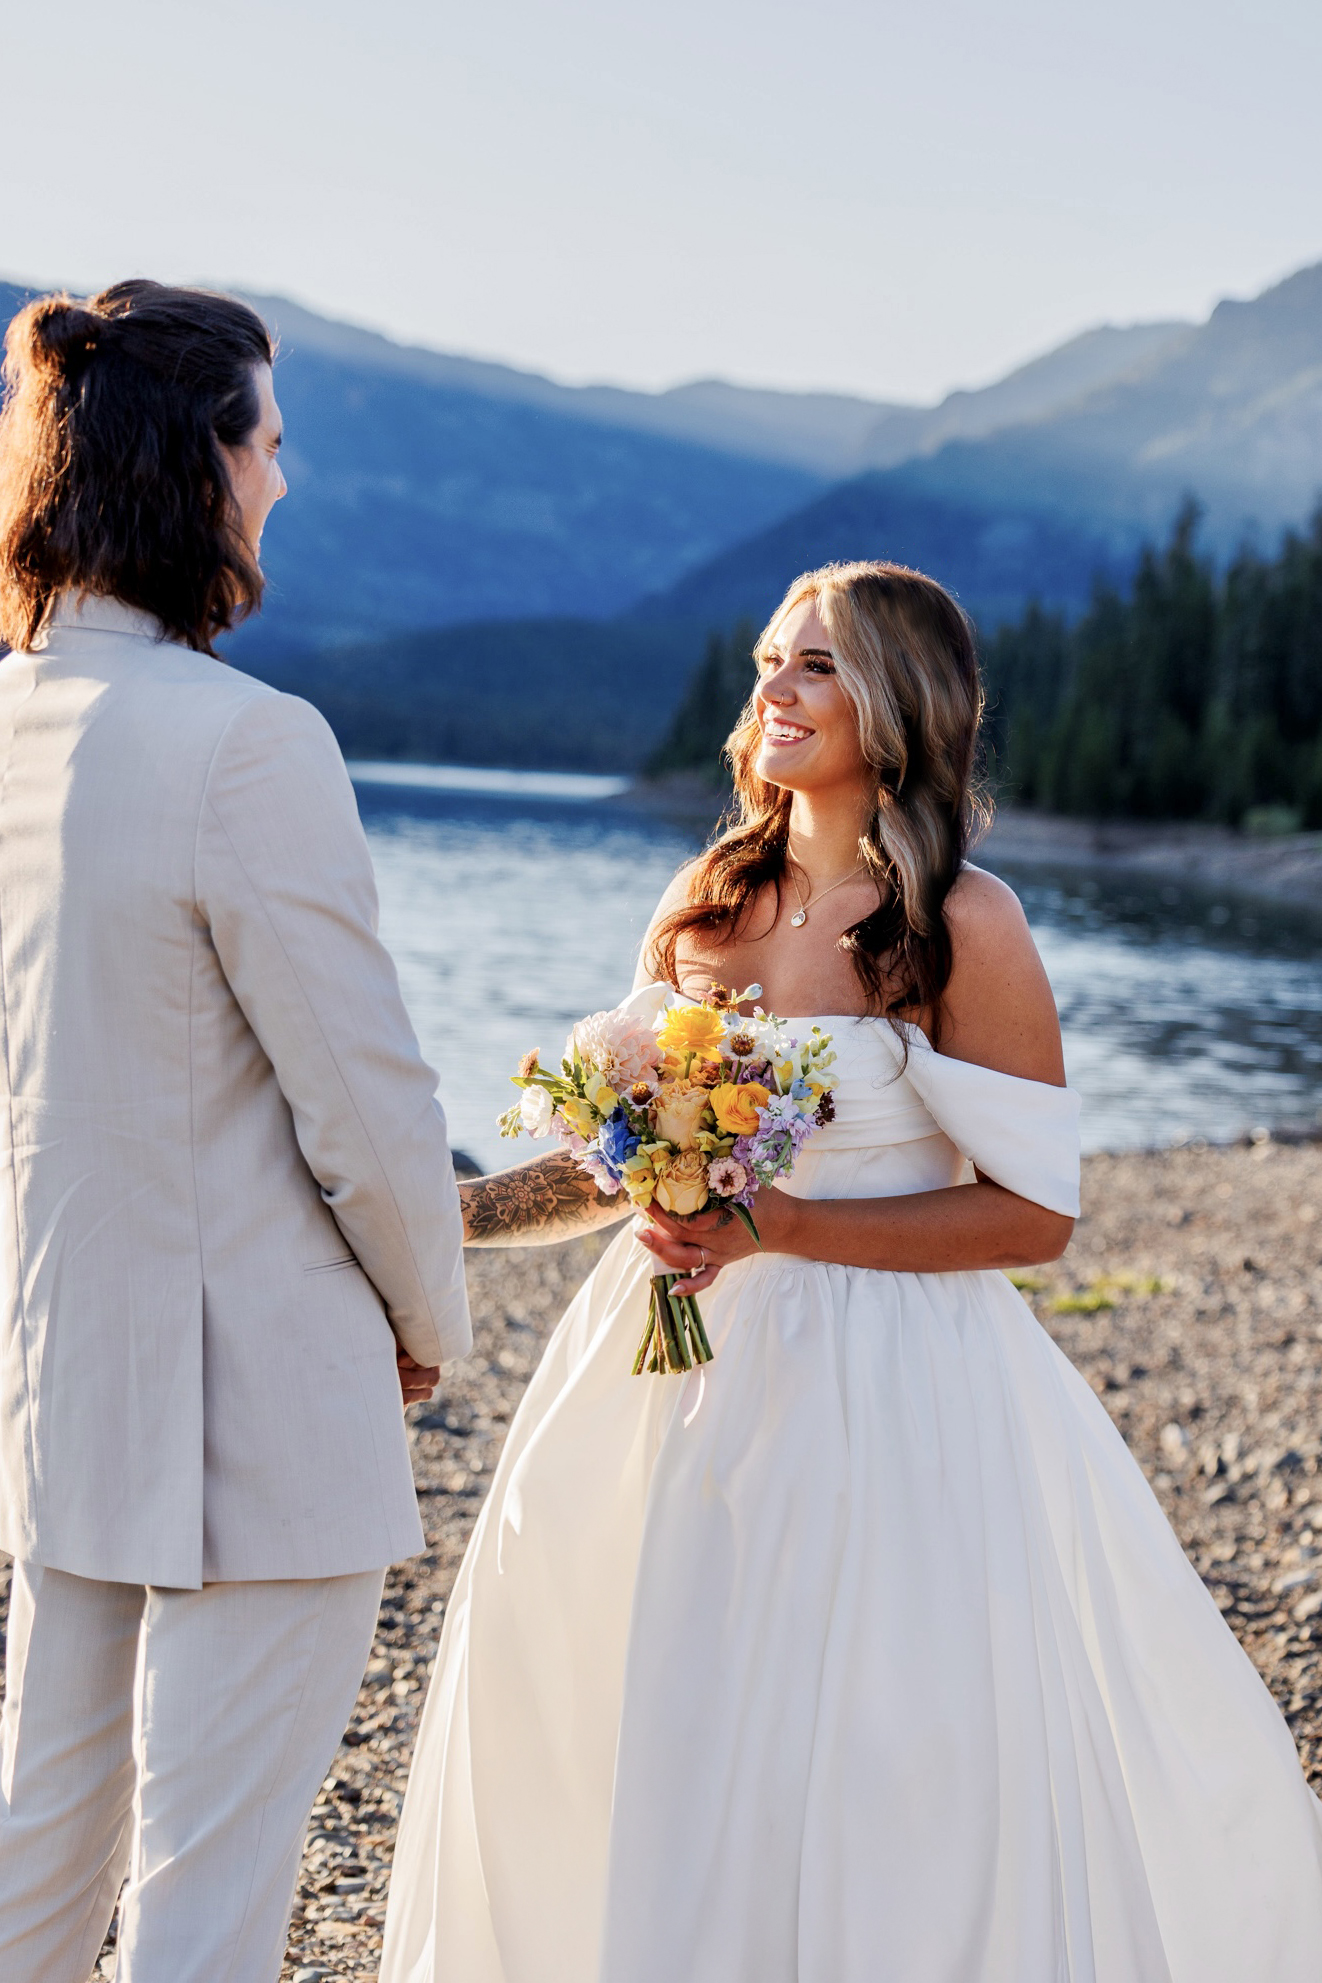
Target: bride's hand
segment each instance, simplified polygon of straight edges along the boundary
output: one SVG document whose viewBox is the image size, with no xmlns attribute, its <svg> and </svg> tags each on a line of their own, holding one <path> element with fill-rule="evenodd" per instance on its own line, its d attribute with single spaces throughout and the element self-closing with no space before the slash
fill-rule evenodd
<svg viewBox="0 0 1322 1983">
<path fill-rule="evenodd" d="M 726 1206 L 712 1206 L 679 1220 L 654 1204 L 634 1221 L 635 1235 L 657 1260 L 657 1270 L 686 1275 L 682 1293 L 695 1294 L 712 1284 L 722 1269 L 760 1249 L 741 1220 Z M 786 1251 L 787 1225 L 795 1202 L 779 1191 L 768 1189 L 758 1193 L 751 1212 L 766 1252 Z"/>
</svg>

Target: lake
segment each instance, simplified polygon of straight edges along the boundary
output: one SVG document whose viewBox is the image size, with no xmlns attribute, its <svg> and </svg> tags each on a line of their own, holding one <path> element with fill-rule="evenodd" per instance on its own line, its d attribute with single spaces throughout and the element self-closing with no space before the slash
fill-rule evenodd
<svg viewBox="0 0 1322 1983">
<path fill-rule="evenodd" d="M 392 952 L 423 1050 L 438 1072 L 453 1143 L 488 1168 L 520 1158 L 528 1146 L 501 1143 L 494 1120 L 516 1095 L 507 1078 L 530 1046 L 557 1057 L 572 1021 L 625 995 L 649 915 L 676 867 L 698 844 L 692 832 L 607 800 L 620 781 L 436 768 L 421 787 L 408 769 L 355 769 L 359 801 L 379 881 L 382 936 Z M 1023 901 L 1060 1007 L 1069 1080 L 1082 1094 L 1085 1149 L 1123 1149 L 1192 1138 L 1227 1139 L 1257 1126 L 1318 1122 L 1322 1081 L 1322 919 L 1270 905 L 1127 875 L 994 863 Z"/>
</svg>

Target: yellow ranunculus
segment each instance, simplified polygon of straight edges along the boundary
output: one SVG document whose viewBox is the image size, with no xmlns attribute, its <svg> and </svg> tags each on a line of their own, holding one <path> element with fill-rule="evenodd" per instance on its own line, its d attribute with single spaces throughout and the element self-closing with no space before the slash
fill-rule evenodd
<svg viewBox="0 0 1322 1983">
<path fill-rule="evenodd" d="M 654 1200 L 665 1210 L 675 1216 L 684 1216 L 701 1210 L 708 1200 L 707 1163 L 695 1148 L 683 1152 L 657 1181 Z"/>
<path fill-rule="evenodd" d="M 723 1084 L 711 1092 L 710 1100 L 718 1125 L 724 1133 L 734 1136 L 750 1136 L 756 1133 L 758 1126 L 758 1110 L 767 1104 L 770 1090 L 755 1081 L 739 1085 L 729 1083 Z"/>
<path fill-rule="evenodd" d="M 706 1059 L 719 1059 L 726 1030 L 724 1019 L 719 1012 L 704 1006 L 674 1007 L 667 1012 L 657 1036 L 662 1049 L 679 1054 L 695 1053 Z"/>
</svg>

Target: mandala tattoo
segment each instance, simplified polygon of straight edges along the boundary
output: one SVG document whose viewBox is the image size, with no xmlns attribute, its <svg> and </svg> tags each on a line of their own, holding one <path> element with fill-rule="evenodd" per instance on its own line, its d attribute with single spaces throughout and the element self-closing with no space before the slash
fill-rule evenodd
<svg viewBox="0 0 1322 1983">
<path fill-rule="evenodd" d="M 604 1195 L 565 1151 L 557 1151 L 523 1165 L 461 1184 L 465 1245 L 490 1246 L 529 1245 L 551 1243 L 623 1218 L 630 1211 L 627 1201 Z"/>
</svg>

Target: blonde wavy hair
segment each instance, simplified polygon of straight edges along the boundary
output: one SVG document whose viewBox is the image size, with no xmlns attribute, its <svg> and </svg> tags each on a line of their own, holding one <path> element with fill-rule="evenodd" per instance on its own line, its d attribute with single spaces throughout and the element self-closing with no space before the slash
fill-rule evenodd
<svg viewBox="0 0 1322 1983">
<path fill-rule="evenodd" d="M 891 1016 L 922 1009 L 937 1030 L 952 958 L 943 905 L 970 848 L 990 821 L 990 807 L 979 786 L 976 765 L 983 696 L 971 624 L 954 600 L 934 579 L 885 561 L 830 564 L 796 579 L 753 649 L 760 665 L 774 649 L 778 631 L 789 611 L 811 598 L 829 635 L 838 679 L 856 717 L 862 750 L 875 782 L 875 806 L 859 844 L 859 857 L 878 886 L 879 906 L 842 936 L 872 1010 Z M 762 733 L 751 696 L 725 747 L 734 775 L 735 803 L 728 821 L 690 876 L 689 902 L 661 921 L 651 942 L 659 975 L 675 983 L 678 940 L 692 929 L 726 941 L 738 937 L 760 892 L 772 884 L 778 904 L 785 874 L 792 792 L 763 780 L 755 769 Z"/>
</svg>

